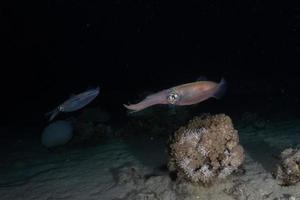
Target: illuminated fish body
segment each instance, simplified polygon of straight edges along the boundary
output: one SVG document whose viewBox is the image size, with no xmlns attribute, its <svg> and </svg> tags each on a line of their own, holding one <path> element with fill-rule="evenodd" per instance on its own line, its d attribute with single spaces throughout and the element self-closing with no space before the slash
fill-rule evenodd
<svg viewBox="0 0 300 200">
<path fill-rule="evenodd" d="M 167 89 L 161 91 L 154 94 L 148 96 L 142 101 L 136 104 L 124 105 L 127 109 L 133 111 L 139 111 L 154 105 L 161 104 L 168 104 L 181 106 L 186 105 L 191 105 L 199 103 L 213 97 L 218 99 L 222 97 L 226 90 L 227 84 L 225 80 L 221 79 L 222 80 L 218 83 L 210 81 L 198 81 L 177 86 Z"/>
<path fill-rule="evenodd" d="M 69 99 L 65 101 L 52 111 L 46 114 L 46 115 L 50 115 L 49 121 L 53 120 L 60 112 L 69 112 L 76 111 L 82 108 L 88 104 L 92 101 L 98 96 L 100 87 L 96 87 L 96 88 L 88 90 L 84 92 L 80 93 L 76 95 L 72 95 Z"/>
</svg>

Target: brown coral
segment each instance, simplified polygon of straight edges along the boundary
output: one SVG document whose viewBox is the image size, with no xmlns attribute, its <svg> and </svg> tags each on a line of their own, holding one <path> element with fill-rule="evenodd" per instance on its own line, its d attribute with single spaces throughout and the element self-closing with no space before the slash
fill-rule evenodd
<svg viewBox="0 0 300 200">
<path fill-rule="evenodd" d="M 241 165 L 244 159 L 244 152 L 242 146 L 239 145 L 239 138 L 237 132 L 234 128 L 231 119 L 224 114 L 212 115 L 206 114 L 199 117 L 196 117 L 189 122 L 186 126 L 180 128 L 175 133 L 170 145 L 170 151 L 169 170 L 176 171 L 178 176 L 195 183 L 201 183 L 208 184 L 212 182 L 217 178 L 224 178 L 230 174 Z"/>
<path fill-rule="evenodd" d="M 281 185 L 286 185 L 284 186 L 293 185 L 300 181 L 300 150 L 290 148 L 283 151 L 280 156 L 280 162 L 277 168 L 277 170 L 275 174 L 277 180 L 279 180 Z"/>
</svg>

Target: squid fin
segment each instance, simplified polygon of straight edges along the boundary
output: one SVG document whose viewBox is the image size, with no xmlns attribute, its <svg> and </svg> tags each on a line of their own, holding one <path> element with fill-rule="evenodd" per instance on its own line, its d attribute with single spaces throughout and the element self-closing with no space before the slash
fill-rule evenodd
<svg viewBox="0 0 300 200">
<path fill-rule="evenodd" d="M 213 97 L 216 97 L 214 98 L 219 99 L 223 97 L 227 90 L 227 88 L 228 86 L 226 81 L 223 77 L 220 82 L 217 87 L 218 87 L 216 91 L 213 95 Z"/>
</svg>

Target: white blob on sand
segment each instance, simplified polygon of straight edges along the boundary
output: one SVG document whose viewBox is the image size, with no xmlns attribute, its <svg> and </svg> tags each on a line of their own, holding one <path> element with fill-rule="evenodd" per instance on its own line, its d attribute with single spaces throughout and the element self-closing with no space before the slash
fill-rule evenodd
<svg viewBox="0 0 300 200">
<path fill-rule="evenodd" d="M 50 124 L 43 130 L 41 138 L 41 143 L 46 147 L 53 147 L 63 145 L 70 141 L 73 135 L 73 127 L 71 122 L 67 121 L 57 121 Z"/>
</svg>

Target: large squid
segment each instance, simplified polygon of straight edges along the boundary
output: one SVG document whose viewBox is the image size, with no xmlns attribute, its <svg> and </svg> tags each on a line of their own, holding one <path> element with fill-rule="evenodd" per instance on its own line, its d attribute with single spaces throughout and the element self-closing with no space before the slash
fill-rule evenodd
<svg viewBox="0 0 300 200">
<path fill-rule="evenodd" d="M 213 97 L 218 99 L 222 97 L 226 90 L 227 86 L 226 81 L 222 78 L 220 82 L 218 83 L 210 81 L 198 81 L 177 86 L 157 92 L 148 96 L 143 100 L 137 104 L 123 105 L 128 109 L 134 112 L 140 111 L 151 106 L 159 104 L 169 104 L 182 106 L 183 105 L 190 105 L 199 103 Z"/>
</svg>

